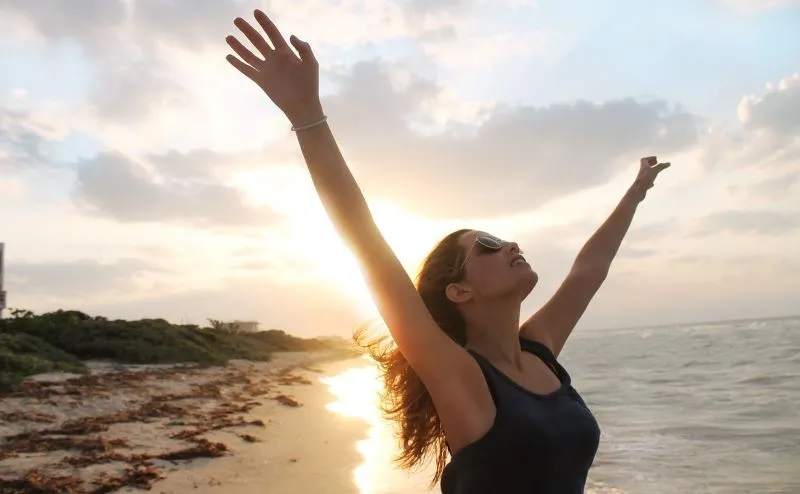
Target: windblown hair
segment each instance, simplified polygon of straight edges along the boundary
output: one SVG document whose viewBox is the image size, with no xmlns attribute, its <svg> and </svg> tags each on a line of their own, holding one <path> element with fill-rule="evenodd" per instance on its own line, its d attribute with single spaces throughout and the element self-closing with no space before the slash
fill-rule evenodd
<svg viewBox="0 0 800 494">
<path fill-rule="evenodd" d="M 354 335 L 355 342 L 367 351 L 377 363 L 382 375 L 384 387 L 382 405 L 384 416 L 399 425 L 400 454 L 396 459 L 397 465 L 407 470 L 421 467 L 432 455 L 436 462 L 436 470 L 430 485 L 435 484 L 441 477 L 447 459 L 448 449 L 442 425 L 431 398 L 425 386 L 389 335 L 385 333 L 379 336 L 369 335 L 365 326 L 357 330 Z M 458 243 L 460 236 L 469 230 L 464 229 L 450 233 L 436 245 L 423 262 L 415 284 L 425 305 L 440 329 L 461 346 L 466 345 L 466 324 L 456 305 L 448 299 L 445 292 L 449 283 L 460 281 L 463 274 L 459 268 L 465 254 Z"/>
</svg>

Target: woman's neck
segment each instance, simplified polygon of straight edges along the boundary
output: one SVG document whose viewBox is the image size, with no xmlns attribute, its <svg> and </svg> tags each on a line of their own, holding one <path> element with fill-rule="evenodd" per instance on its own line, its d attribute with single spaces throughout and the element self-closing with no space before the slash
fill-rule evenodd
<svg viewBox="0 0 800 494">
<path fill-rule="evenodd" d="M 521 350 L 519 340 L 520 308 L 519 301 L 504 303 L 494 303 L 490 306 L 476 307 L 464 316 L 467 321 L 467 342 L 466 347 L 475 351 L 491 361 L 507 363 L 516 366 L 520 366 Z"/>
</svg>

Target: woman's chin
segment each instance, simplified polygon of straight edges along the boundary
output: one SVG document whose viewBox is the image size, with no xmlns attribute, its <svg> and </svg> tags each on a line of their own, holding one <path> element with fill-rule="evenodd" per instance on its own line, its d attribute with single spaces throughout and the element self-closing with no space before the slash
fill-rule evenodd
<svg viewBox="0 0 800 494">
<path fill-rule="evenodd" d="M 527 270 L 521 278 L 520 282 L 523 301 L 533 290 L 538 282 L 538 275 L 529 265 Z"/>
</svg>

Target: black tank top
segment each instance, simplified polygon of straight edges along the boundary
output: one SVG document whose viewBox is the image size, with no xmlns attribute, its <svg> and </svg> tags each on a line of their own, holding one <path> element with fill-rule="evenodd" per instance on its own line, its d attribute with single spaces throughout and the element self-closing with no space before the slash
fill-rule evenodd
<svg viewBox="0 0 800 494">
<path fill-rule="evenodd" d="M 493 425 L 485 435 L 456 453 L 444 470 L 441 482 L 442 494 L 572 494 L 583 493 L 588 471 L 593 461 L 599 442 L 600 430 L 595 419 L 576 390 L 572 386 L 569 374 L 557 361 L 552 352 L 543 344 L 521 338 L 522 350 L 534 354 L 548 365 L 560 379 L 561 387 L 548 395 L 539 395 L 526 390 L 500 371 L 479 354 L 471 352 L 483 371 L 497 410 Z"/>
</svg>

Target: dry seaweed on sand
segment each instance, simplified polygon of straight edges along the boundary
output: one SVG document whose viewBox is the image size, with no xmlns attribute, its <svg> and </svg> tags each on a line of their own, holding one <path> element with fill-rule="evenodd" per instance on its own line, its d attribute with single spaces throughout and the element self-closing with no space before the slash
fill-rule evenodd
<svg viewBox="0 0 800 494">
<path fill-rule="evenodd" d="M 95 487 L 90 494 L 104 494 L 112 492 L 124 487 L 132 487 L 145 490 L 151 490 L 153 483 L 165 477 L 153 465 L 144 464 L 132 465 L 127 465 L 124 474 L 120 476 L 113 476 L 103 475 L 92 483 Z"/>
<path fill-rule="evenodd" d="M 56 437 L 32 432 L 6 437 L 6 442 L 0 445 L 0 453 L 36 453 L 65 450 L 76 450 L 87 453 L 101 452 L 108 452 L 116 448 L 122 448 L 129 447 L 128 442 L 122 439 L 108 439 L 101 437 Z"/>
<path fill-rule="evenodd" d="M 0 412 L 0 421 L 11 422 L 18 422 L 23 421 L 41 423 L 53 423 L 57 420 L 55 416 L 50 414 L 32 411 L 16 411 L 12 412 Z"/>
<path fill-rule="evenodd" d="M 41 471 L 34 469 L 26 473 L 22 478 L 16 479 L 8 479 L 0 478 L 0 491 L 4 494 L 88 494 L 91 492 L 84 489 L 82 481 L 77 477 L 70 475 L 45 475 Z"/>
<path fill-rule="evenodd" d="M 274 396 L 274 400 L 286 406 L 295 407 L 303 406 L 302 404 L 292 397 L 283 394 L 275 397 Z"/>
</svg>

